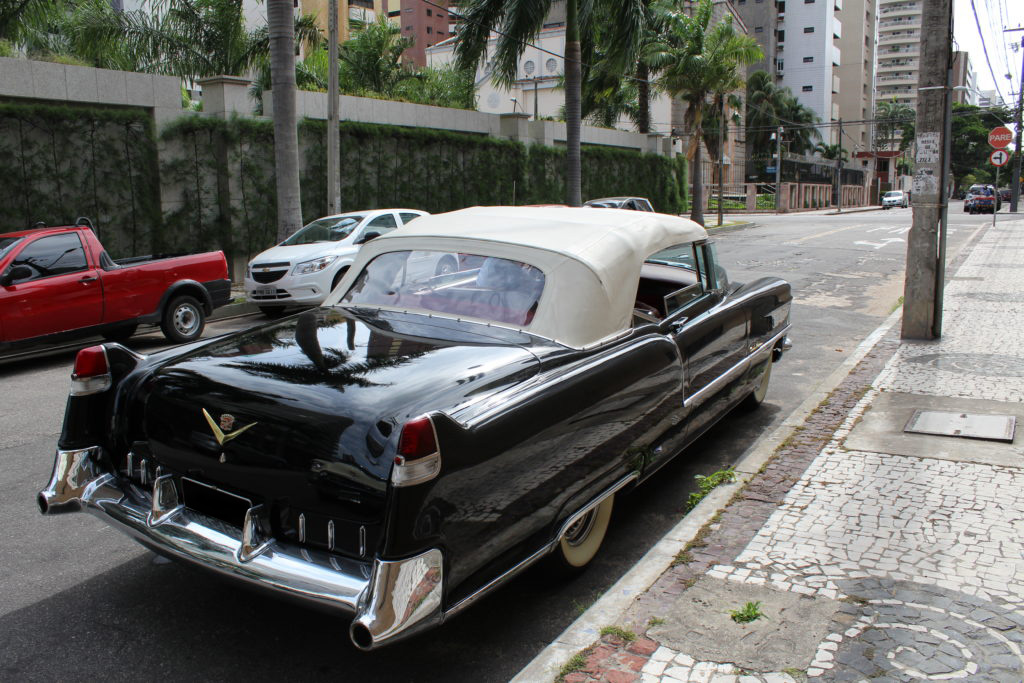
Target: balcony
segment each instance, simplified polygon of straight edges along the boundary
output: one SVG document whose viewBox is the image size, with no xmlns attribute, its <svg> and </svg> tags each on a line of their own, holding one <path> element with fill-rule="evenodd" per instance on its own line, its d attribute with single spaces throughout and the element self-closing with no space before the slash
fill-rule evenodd
<svg viewBox="0 0 1024 683">
<path fill-rule="evenodd" d="M 883 59 L 893 57 L 918 57 L 920 53 L 920 48 L 916 40 L 913 44 L 905 46 L 895 45 L 886 49 L 877 51 L 878 58 Z"/>
<path fill-rule="evenodd" d="M 832 30 L 834 39 L 842 39 L 842 24 L 838 18 L 834 18 Z"/>
<path fill-rule="evenodd" d="M 919 17 L 912 17 L 883 20 L 878 23 L 879 31 L 883 31 L 894 30 L 906 27 L 909 28 L 921 28 L 921 18 Z"/>
<path fill-rule="evenodd" d="M 841 52 L 838 46 L 833 45 L 831 52 L 831 58 L 833 66 L 841 66 Z"/>
<path fill-rule="evenodd" d="M 912 74 L 903 74 L 888 76 L 881 76 L 877 77 L 877 81 L 880 86 L 884 84 L 916 83 L 919 78 L 916 72 Z"/>
<path fill-rule="evenodd" d="M 896 60 L 888 60 L 880 55 L 877 69 L 879 74 L 895 70 L 902 71 L 913 69 L 915 70 L 919 68 L 919 59 L 910 59 L 904 58 Z"/>
<path fill-rule="evenodd" d="M 832 93 L 837 95 L 840 91 L 840 79 L 838 75 L 833 75 L 832 80 Z"/>
<path fill-rule="evenodd" d="M 879 9 L 879 16 L 887 17 L 898 16 L 920 15 L 923 9 L 919 3 L 907 3 L 899 5 L 888 5 Z"/>
<path fill-rule="evenodd" d="M 897 32 L 889 33 L 885 34 L 879 33 L 878 45 L 907 44 L 914 44 L 920 42 L 920 32 L 913 30 L 904 30 Z"/>
</svg>

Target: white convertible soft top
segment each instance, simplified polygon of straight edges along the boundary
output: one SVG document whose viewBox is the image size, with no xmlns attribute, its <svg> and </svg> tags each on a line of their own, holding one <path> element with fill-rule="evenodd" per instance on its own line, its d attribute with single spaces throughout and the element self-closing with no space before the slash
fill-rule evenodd
<svg viewBox="0 0 1024 683">
<path fill-rule="evenodd" d="M 544 207 L 475 207 L 453 212 L 422 217 L 363 246 L 348 273 L 324 304 L 336 304 L 368 262 L 382 253 L 405 250 L 428 250 L 499 257 L 517 260 L 537 267 L 545 274 L 545 286 L 534 317 L 525 330 L 576 348 L 592 345 L 630 328 L 641 266 L 645 258 L 665 248 L 707 238 L 705 230 L 691 220 L 656 213 L 611 209 Z"/>
</svg>

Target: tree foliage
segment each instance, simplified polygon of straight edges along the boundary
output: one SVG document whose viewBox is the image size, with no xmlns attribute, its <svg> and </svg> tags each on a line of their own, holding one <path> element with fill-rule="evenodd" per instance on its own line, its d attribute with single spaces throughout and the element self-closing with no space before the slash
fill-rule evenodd
<svg viewBox="0 0 1024 683">
<path fill-rule="evenodd" d="M 772 136 L 778 126 L 783 125 L 783 145 L 790 153 L 804 154 L 813 150 L 817 141 L 821 140 L 821 135 L 814 125 L 821 121 L 814 111 L 800 103 L 788 87 L 778 87 L 768 72 L 761 70 L 751 73 L 747 83 L 746 138 L 748 146 L 754 154 L 770 158 L 775 152 Z"/>
</svg>

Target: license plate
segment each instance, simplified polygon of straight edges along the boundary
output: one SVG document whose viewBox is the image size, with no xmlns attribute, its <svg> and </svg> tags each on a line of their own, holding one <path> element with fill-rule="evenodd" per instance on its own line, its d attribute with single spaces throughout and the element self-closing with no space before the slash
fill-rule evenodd
<svg viewBox="0 0 1024 683">
<path fill-rule="evenodd" d="M 276 296 L 277 290 L 275 287 L 261 287 L 253 289 L 253 296 L 260 297 L 269 297 Z"/>
</svg>

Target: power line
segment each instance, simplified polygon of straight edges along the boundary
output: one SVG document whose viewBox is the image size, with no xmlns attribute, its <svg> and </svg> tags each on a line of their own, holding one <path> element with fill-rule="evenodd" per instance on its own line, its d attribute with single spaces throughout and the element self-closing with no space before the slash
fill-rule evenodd
<svg viewBox="0 0 1024 683">
<path fill-rule="evenodd" d="M 980 39 L 981 38 L 984 55 L 997 92 L 1001 99 L 1005 99 L 1002 95 L 1001 91 L 999 87 L 999 83 L 995 76 L 988 53 L 983 32 L 981 28 L 975 4 L 975 0 L 971 0 L 971 5 Z"/>
</svg>

